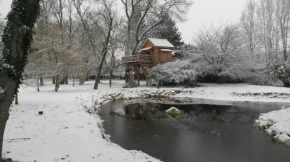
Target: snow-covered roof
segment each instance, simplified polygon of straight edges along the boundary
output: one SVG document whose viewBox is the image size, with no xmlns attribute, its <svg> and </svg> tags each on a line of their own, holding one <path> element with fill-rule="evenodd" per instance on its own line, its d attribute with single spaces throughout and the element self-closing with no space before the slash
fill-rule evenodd
<svg viewBox="0 0 290 162">
<path fill-rule="evenodd" d="M 171 52 L 173 50 L 167 49 L 161 49 L 161 51 L 167 52 Z"/>
<path fill-rule="evenodd" d="M 163 39 L 151 38 L 147 38 L 155 45 L 153 46 L 162 47 L 167 47 L 174 48 L 174 47 L 167 39 Z"/>
<path fill-rule="evenodd" d="M 140 51 L 144 51 L 152 49 L 152 47 L 145 47 L 147 48 L 140 49 Z"/>
</svg>

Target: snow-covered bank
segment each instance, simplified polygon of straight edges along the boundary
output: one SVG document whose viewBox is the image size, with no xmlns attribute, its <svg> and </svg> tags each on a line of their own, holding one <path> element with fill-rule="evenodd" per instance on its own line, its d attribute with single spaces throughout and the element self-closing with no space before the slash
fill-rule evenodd
<svg viewBox="0 0 290 162">
<path fill-rule="evenodd" d="M 19 95 L 19 105 L 14 105 L 11 109 L 11 114 L 6 127 L 4 143 L 4 157 L 20 161 L 80 161 L 149 161 L 160 161 L 150 156 L 139 151 L 128 151 L 113 143 L 103 138 L 103 134 L 100 126 L 103 122 L 97 114 L 91 114 L 87 112 L 97 111 L 100 106 L 113 99 L 131 99 L 141 97 L 184 97 L 234 101 L 252 101 L 275 102 L 290 102 L 289 98 L 270 98 L 266 96 L 243 96 L 233 95 L 234 92 L 239 93 L 245 93 L 249 92 L 258 93 L 274 92 L 281 93 L 288 93 L 289 89 L 285 88 L 261 86 L 254 86 L 242 84 L 226 84 L 222 85 L 212 84 L 204 84 L 200 87 L 193 88 L 169 87 L 157 89 L 156 87 L 147 87 L 143 86 L 131 89 L 125 89 L 121 88 L 125 81 L 115 81 L 110 89 L 106 81 L 102 81 L 103 83 L 99 85 L 99 90 L 92 90 L 93 82 L 86 82 L 86 85 L 81 86 L 61 85 L 59 92 L 53 92 L 53 85 L 48 83 L 37 92 L 34 88 L 22 86 Z M 44 111 L 43 115 L 38 114 L 39 111 Z"/>
<path fill-rule="evenodd" d="M 217 100 L 238 101 L 243 101 L 266 102 L 286 102 L 290 103 L 290 88 L 280 87 L 264 86 L 260 86 L 244 84 L 201 84 L 201 87 L 199 87 L 191 89 L 183 89 L 186 91 L 175 96 L 178 97 L 183 97 L 200 98 Z M 273 95 L 264 95 L 267 94 L 273 94 L 277 96 L 273 97 Z M 242 95 L 244 94 L 257 94 L 255 95 Z"/>
<path fill-rule="evenodd" d="M 38 161 L 42 162 L 63 161 L 85 162 L 94 161 L 107 162 L 116 161 L 132 162 L 139 161 L 160 161 L 150 156 L 139 151 L 128 151 L 115 144 L 104 139 L 101 130 L 98 125 L 102 122 L 98 115 L 92 115 L 86 112 L 84 107 L 92 104 L 96 98 L 99 98 L 110 91 L 114 92 L 114 88 L 109 89 L 107 84 L 101 84 L 100 90 L 96 91 L 92 90 L 93 82 L 88 82 L 87 85 L 73 87 L 70 85 L 62 85 L 59 92 L 53 92 L 53 85 L 47 85 L 41 88 L 41 92 L 37 92 L 36 90 L 29 87 L 22 87 L 19 94 L 19 105 L 12 105 L 10 115 L 5 132 L 4 147 L 3 153 L 4 158 L 11 158 L 12 160 L 24 162 L 29 161 Z M 38 114 L 39 111 L 43 111 L 43 115 Z"/>
<path fill-rule="evenodd" d="M 288 145 L 290 145 L 290 108 L 286 108 L 288 109 L 277 110 L 279 111 L 274 111 L 267 113 L 261 115 L 258 120 L 256 120 L 257 125 L 262 129 L 264 129 L 267 133 L 268 134 L 272 136 L 279 141 Z"/>
</svg>

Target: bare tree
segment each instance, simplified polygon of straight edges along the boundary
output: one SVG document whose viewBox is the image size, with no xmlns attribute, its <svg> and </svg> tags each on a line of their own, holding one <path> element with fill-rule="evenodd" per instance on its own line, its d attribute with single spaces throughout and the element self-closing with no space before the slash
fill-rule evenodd
<svg viewBox="0 0 290 162">
<path fill-rule="evenodd" d="M 56 35 L 51 39 L 54 40 L 54 38 L 58 38 L 60 36 L 60 44 L 56 43 L 53 41 L 52 42 L 52 49 L 55 60 L 55 62 L 56 66 L 60 64 L 58 63 L 62 61 L 56 56 L 60 53 L 63 53 L 65 49 L 64 44 L 64 33 L 63 29 L 64 23 L 64 11 L 65 7 L 64 4 L 64 0 L 53 0 L 52 8 L 54 17 L 56 18 L 59 29 L 59 32 L 56 34 L 60 34 L 58 35 Z M 62 80 L 61 76 L 62 72 L 62 70 L 58 69 L 55 78 L 55 91 L 59 91 L 58 90 L 60 86 L 60 83 Z M 67 74 L 68 73 L 64 72 L 65 74 L 63 75 L 67 76 Z"/>
<path fill-rule="evenodd" d="M 120 64 L 118 64 L 116 60 L 119 55 L 120 57 L 121 50 L 123 47 L 119 45 L 121 45 L 121 41 L 118 37 L 122 35 L 116 30 L 112 32 L 113 38 L 112 36 L 110 47 L 108 51 L 109 57 L 108 63 L 109 73 L 109 84 L 110 88 L 112 86 L 112 82 L 114 69 L 120 66 Z"/>
<path fill-rule="evenodd" d="M 250 56 L 253 60 L 255 53 L 255 49 L 258 43 L 257 32 L 257 24 L 256 9 L 257 9 L 255 1 L 248 1 L 246 8 L 243 12 L 242 15 L 241 20 L 241 24 L 242 30 L 245 36 L 247 41 L 246 42 L 248 49 L 249 53 L 250 51 Z"/>
<path fill-rule="evenodd" d="M 82 27 L 86 36 L 86 39 L 89 43 L 91 51 L 89 52 L 90 54 L 90 59 L 87 60 L 87 65 L 85 69 L 85 71 L 80 79 L 80 85 L 84 84 L 85 81 L 87 77 L 91 70 L 92 69 L 96 67 L 101 59 L 101 56 L 98 54 L 101 53 L 101 52 L 98 47 L 99 41 L 96 37 L 96 33 L 98 32 L 98 29 L 94 31 L 92 25 L 94 21 L 97 22 L 97 17 L 93 16 L 92 15 L 89 19 L 88 16 L 91 15 L 90 6 L 88 6 L 84 5 L 85 0 L 77 0 L 79 1 L 73 0 L 73 3 L 76 9 L 76 11 L 82 25 Z"/>
<path fill-rule="evenodd" d="M 48 35 L 50 35 L 51 29 L 50 31 L 49 22 L 49 16 L 51 8 L 52 1 L 50 0 L 41 0 L 40 4 L 41 6 L 40 14 L 37 23 L 35 30 L 37 34 L 34 34 L 34 40 L 35 40 L 31 46 L 32 49 L 28 58 L 28 64 L 26 65 L 24 75 L 32 78 L 36 77 L 37 86 L 39 91 L 39 86 L 43 86 L 44 84 L 43 78 L 43 74 L 48 73 L 47 69 L 51 69 L 51 67 L 48 67 L 50 61 L 48 58 L 49 54 L 48 50 L 50 46 L 47 44 L 50 44 Z"/>
<path fill-rule="evenodd" d="M 131 54 L 132 49 L 129 48 L 133 48 L 132 45 L 132 29 L 134 17 L 137 13 L 137 12 L 141 12 L 138 9 L 138 7 L 140 4 L 142 0 L 121 0 L 125 8 L 125 12 L 127 20 L 127 24 L 126 37 L 124 44 L 125 44 L 125 54 L 126 56 Z"/>
<path fill-rule="evenodd" d="M 108 1 L 102 0 L 98 2 L 95 2 L 89 6 L 87 6 L 84 0 L 80 1 L 74 1 L 73 2 L 77 12 L 77 14 L 82 25 L 85 34 L 90 45 L 91 51 L 90 61 L 82 77 L 83 79 L 89 73 L 90 69 L 96 68 L 96 78 L 95 82 L 94 89 L 98 89 L 98 85 L 100 81 L 101 72 L 111 43 L 113 30 L 115 30 L 119 23 L 116 11 L 115 12 L 114 7 L 115 1 Z M 92 7 L 96 5 L 99 7 Z"/>
<path fill-rule="evenodd" d="M 272 62 L 273 60 L 274 39 L 274 31 L 275 27 L 274 20 L 275 17 L 274 16 L 275 11 L 274 10 L 274 4 L 273 0 L 261 0 L 260 3 L 260 5 L 257 11 L 259 18 L 260 31 L 261 31 L 260 35 L 260 39 L 264 46 L 264 49 L 267 63 L 268 62 Z"/>
<path fill-rule="evenodd" d="M 28 60 L 28 64 L 25 70 L 25 75 L 29 77 L 39 78 L 40 84 L 43 77 L 52 77 L 55 85 L 55 92 L 59 89 L 61 83 L 68 83 L 68 75 L 71 75 L 75 77 L 79 76 L 79 72 L 84 66 L 84 55 L 81 53 L 85 52 L 83 44 L 85 42 L 78 40 L 84 37 L 80 30 L 81 24 L 75 17 L 75 9 L 73 5 L 70 0 L 41 0 L 41 14 L 37 23 L 35 30 L 34 38 L 35 40 L 32 46 L 33 50 L 32 50 Z"/>
<path fill-rule="evenodd" d="M 290 15 L 290 1 L 288 0 L 278 0 L 276 1 L 277 5 L 277 12 L 278 26 L 280 26 L 280 32 L 282 42 L 283 50 L 283 55 L 284 61 L 287 61 L 288 59 L 288 55 L 287 51 L 288 45 L 288 33 L 289 29 Z"/>
<path fill-rule="evenodd" d="M 116 16 L 117 13 L 112 9 L 114 4 L 113 1 L 103 0 L 101 2 L 102 6 L 103 4 L 103 10 L 102 8 L 100 12 L 100 16 L 101 16 L 99 20 L 101 20 L 103 25 L 100 29 L 104 34 L 102 41 L 102 49 L 101 54 L 102 58 L 99 65 L 95 82 L 94 89 L 98 89 L 98 85 L 100 81 L 101 71 L 108 52 L 109 44 L 112 37 L 112 32 L 118 25 L 117 17 Z"/>
<path fill-rule="evenodd" d="M 215 81 L 220 79 L 221 76 L 229 76 L 233 79 L 240 79 L 247 72 L 242 70 L 246 59 L 245 55 L 242 55 L 242 46 L 243 44 L 240 38 L 240 33 L 236 25 L 224 25 L 217 28 L 212 27 L 206 30 L 199 33 L 196 41 L 198 49 L 200 49 L 200 56 L 199 60 L 198 69 L 204 72 L 204 77 L 211 76 Z"/>
</svg>

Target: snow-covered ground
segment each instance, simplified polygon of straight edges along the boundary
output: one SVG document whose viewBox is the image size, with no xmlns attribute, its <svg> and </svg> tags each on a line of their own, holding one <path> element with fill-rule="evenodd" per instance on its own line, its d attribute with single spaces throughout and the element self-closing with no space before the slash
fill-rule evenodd
<svg viewBox="0 0 290 162">
<path fill-rule="evenodd" d="M 268 134 L 272 136 L 279 141 L 288 145 L 290 145 L 290 108 L 285 108 L 287 109 L 277 110 L 279 111 L 274 111 L 267 113 L 261 115 L 258 120 L 256 120 L 257 125 L 262 129 L 266 129 L 265 130 Z"/>
<path fill-rule="evenodd" d="M 264 86 L 260 86 L 244 84 L 201 84 L 201 87 L 199 87 L 191 89 L 183 89 L 188 91 L 186 92 L 188 93 L 181 93 L 175 96 L 180 97 L 184 97 L 201 98 L 217 100 L 238 101 L 246 101 L 269 102 L 289 102 L 290 104 L 290 89 L 288 88 L 280 87 Z"/>
<path fill-rule="evenodd" d="M 103 81 L 99 86 L 99 90 L 93 90 L 93 81 L 88 81 L 84 86 L 61 85 L 59 92 L 54 92 L 53 87 L 49 82 L 45 86 L 41 87 L 38 93 L 35 88 L 24 86 L 21 87 L 19 95 L 19 105 L 13 105 L 11 108 L 10 117 L 6 127 L 3 152 L 5 158 L 11 158 L 17 161 L 39 161 L 43 162 L 60 161 L 128 161 L 160 161 L 140 151 L 126 150 L 104 138 L 101 127 L 102 121 L 98 115 L 87 113 L 93 111 L 97 111 L 100 106 L 106 102 L 114 98 L 118 99 L 156 96 L 167 97 L 184 97 L 234 101 L 251 101 L 274 102 L 290 102 L 290 94 L 290 89 L 278 87 L 260 86 L 255 86 L 243 84 L 225 84 L 221 85 L 215 84 L 203 84 L 199 87 L 194 88 L 172 87 L 160 88 L 143 86 L 131 89 L 125 89 L 121 88 L 125 81 L 117 81 L 113 82 L 113 87 L 109 89 L 108 81 Z M 288 136 L 284 129 L 288 127 L 288 134 L 290 125 L 289 120 L 283 123 L 289 125 L 282 128 L 279 124 L 275 130 L 279 130 Z M 286 111 L 281 114 L 290 116 L 290 111 Z M 43 115 L 39 115 L 39 111 L 43 111 Z M 276 123 L 281 122 L 277 120 Z"/>
<path fill-rule="evenodd" d="M 53 92 L 53 85 L 49 85 L 42 87 L 40 93 L 30 87 L 22 87 L 19 94 L 19 105 L 15 105 L 11 108 L 10 117 L 6 127 L 4 141 L 4 158 L 10 158 L 17 161 L 37 161 L 42 162 L 65 161 L 83 162 L 96 161 L 106 161 L 110 162 L 115 161 L 133 162 L 138 161 L 159 161 L 150 156 L 139 151 L 128 151 L 115 144 L 104 139 L 100 127 L 98 126 L 101 122 L 100 118 L 96 115 L 92 115 L 86 112 L 86 106 L 92 104 L 96 98 L 100 98 L 103 94 L 112 92 L 122 85 L 116 85 L 111 90 L 108 85 L 100 84 L 100 90 L 96 91 L 92 90 L 93 82 L 88 82 L 87 85 L 81 86 L 61 85 L 59 92 Z M 39 111 L 43 111 L 43 115 L 38 114 Z"/>
</svg>

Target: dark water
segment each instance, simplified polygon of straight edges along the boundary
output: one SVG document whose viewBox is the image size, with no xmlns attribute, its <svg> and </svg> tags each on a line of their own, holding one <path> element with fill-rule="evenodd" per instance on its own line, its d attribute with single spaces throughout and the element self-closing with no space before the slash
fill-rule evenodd
<svg viewBox="0 0 290 162">
<path fill-rule="evenodd" d="M 290 147 L 275 142 L 262 131 L 252 126 L 254 122 L 258 117 L 260 113 L 268 112 L 273 110 L 280 109 L 283 104 L 270 103 L 266 104 L 258 103 L 230 102 L 216 105 L 202 104 L 197 103 L 188 105 L 174 104 L 169 105 L 165 104 L 156 103 L 149 101 L 142 100 L 138 101 L 114 101 L 104 105 L 99 114 L 104 120 L 104 128 L 107 134 L 111 135 L 111 140 L 126 149 L 135 150 L 140 150 L 154 157 L 162 160 L 166 162 L 290 162 Z M 173 105 L 182 111 L 181 115 L 175 118 L 165 114 L 165 110 L 171 107 Z"/>
</svg>

